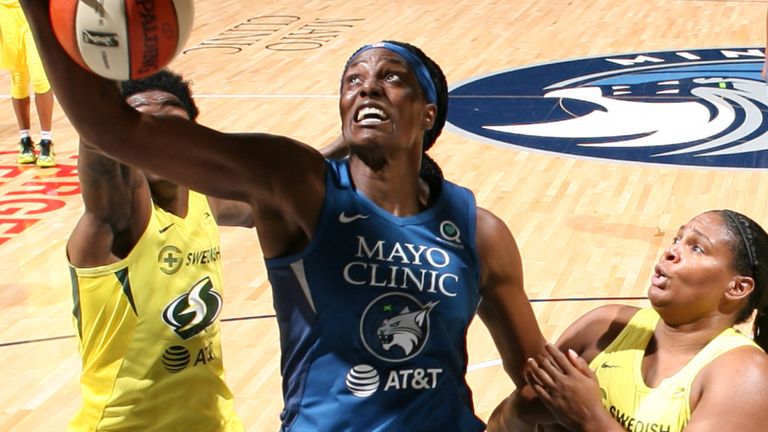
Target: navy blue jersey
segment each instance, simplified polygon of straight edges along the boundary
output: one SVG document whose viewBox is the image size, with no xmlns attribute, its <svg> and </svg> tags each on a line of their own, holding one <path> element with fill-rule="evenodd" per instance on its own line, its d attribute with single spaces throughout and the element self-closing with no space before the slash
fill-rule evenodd
<svg viewBox="0 0 768 432">
<path fill-rule="evenodd" d="M 478 259 L 475 241 L 477 208 L 472 192 L 444 180 L 437 199 L 429 209 L 410 217 L 397 217 L 382 209 L 352 187 L 348 161 L 328 161 L 325 202 L 312 240 L 300 254 L 266 260 L 281 337 L 284 406 L 281 431 L 398 431 L 484 431 L 484 423 L 474 415 L 471 393 L 465 381 L 467 361 L 465 335 L 479 303 Z"/>
</svg>

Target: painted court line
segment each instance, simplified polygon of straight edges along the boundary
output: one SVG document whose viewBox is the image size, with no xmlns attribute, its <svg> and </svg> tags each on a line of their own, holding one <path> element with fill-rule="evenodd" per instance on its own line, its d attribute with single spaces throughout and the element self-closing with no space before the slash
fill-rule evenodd
<svg viewBox="0 0 768 432">
<path fill-rule="evenodd" d="M 558 298 L 536 299 L 531 299 L 530 303 L 556 302 L 577 301 L 619 301 L 646 300 L 648 297 L 586 297 L 582 298 Z M 8 347 L 26 344 L 46 342 L 64 339 L 74 338 L 75 334 L 66 335 L 16 341 L 0 343 L 0 348 Z M 268 315 L 262 315 L 238 317 L 222 318 L 221 322 L 238 321 L 244 321 L 257 319 L 276 318 L 273 313 Z M 500 360 L 490 361 L 468 366 L 468 370 L 475 370 L 500 364 Z"/>
</svg>

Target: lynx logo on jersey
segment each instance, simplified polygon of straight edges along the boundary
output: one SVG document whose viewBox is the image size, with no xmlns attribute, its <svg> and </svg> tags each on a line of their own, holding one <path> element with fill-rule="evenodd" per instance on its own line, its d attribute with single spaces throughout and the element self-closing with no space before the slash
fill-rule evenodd
<svg viewBox="0 0 768 432">
<path fill-rule="evenodd" d="M 170 326 L 176 334 L 185 340 L 198 334 L 214 322 L 220 313 L 223 301 L 220 294 L 214 290 L 213 282 L 207 276 L 195 284 L 187 293 L 181 295 L 172 301 L 163 311 L 162 318 L 166 324 Z"/>
<path fill-rule="evenodd" d="M 768 121 L 764 118 L 768 108 L 768 89 L 759 75 L 766 55 L 760 48 L 740 47 L 727 49 L 683 50 L 624 54 L 572 60 L 502 71 L 461 83 L 450 90 L 449 129 L 491 143 L 583 157 L 657 164 L 717 167 L 768 168 Z"/>
<path fill-rule="evenodd" d="M 417 299 L 407 294 L 394 293 L 380 296 L 370 303 L 365 310 L 362 317 L 360 327 L 360 335 L 363 342 L 368 351 L 379 359 L 394 362 L 404 361 L 417 355 L 425 345 L 429 335 L 429 314 L 438 302 L 431 302 L 425 305 L 421 304 Z"/>
</svg>

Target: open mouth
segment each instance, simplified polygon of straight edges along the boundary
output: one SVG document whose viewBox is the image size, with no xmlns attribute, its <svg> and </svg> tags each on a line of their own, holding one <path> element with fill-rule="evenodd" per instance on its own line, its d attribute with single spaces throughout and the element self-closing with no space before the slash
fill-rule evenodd
<svg viewBox="0 0 768 432">
<path fill-rule="evenodd" d="M 354 118 L 356 123 L 363 125 L 373 125 L 382 123 L 388 121 L 389 119 L 388 115 L 381 109 L 374 107 L 368 106 L 364 106 L 358 110 Z"/>
<path fill-rule="evenodd" d="M 653 285 L 659 287 L 664 288 L 668 280 L 668 276 L 666 274 L 660 266 L 659 264 L 654 267 L 654 273 L 651 280 Z"/>
</svg>

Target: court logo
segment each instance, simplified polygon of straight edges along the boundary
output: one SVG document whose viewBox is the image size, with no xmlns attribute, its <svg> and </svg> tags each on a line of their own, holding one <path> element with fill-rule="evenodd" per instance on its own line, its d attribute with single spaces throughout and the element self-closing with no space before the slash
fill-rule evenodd
<svg viewBox="0 0 768 432">
<path fill-rule="evenodd" d="M 182 339 L 186 340 L 198 334 L 214 322 L 220 313 L 223 304 L 221 295 L 215 291 L 212 281 L 207 276 L 195 284 L 188 292 L 179 296 L 166 306 L 162 314 L 162 319 Z"/>
<path fill-rule="evenodd" d="M 377 298 L 369 304 L 363 313 L 360 326 L 360 336 L 363 343 L 369 352 L 379 359 L 391 362 L 398 362 L 408 360 L 419 354 L 428 340 L 430 328 L 429 313 L 439 302 L 433 302 L 423 305 L 415 297 L 405 294 L 396 293 L 383 295 Z"/>
<path fill-rule="evenodd" d="M 480 140 L 502 145 L 570 156 L 654 164 L 738 168 L 768 168 L 768 90 L 760 75 L 765 57 L 764 51 L 753 46 L 720 49 L 684 50 L 623 54 L 571 60 L 508 70 L 468 80 L 453 87 L 450 92 L 449 130 Z"/>
</svg>

